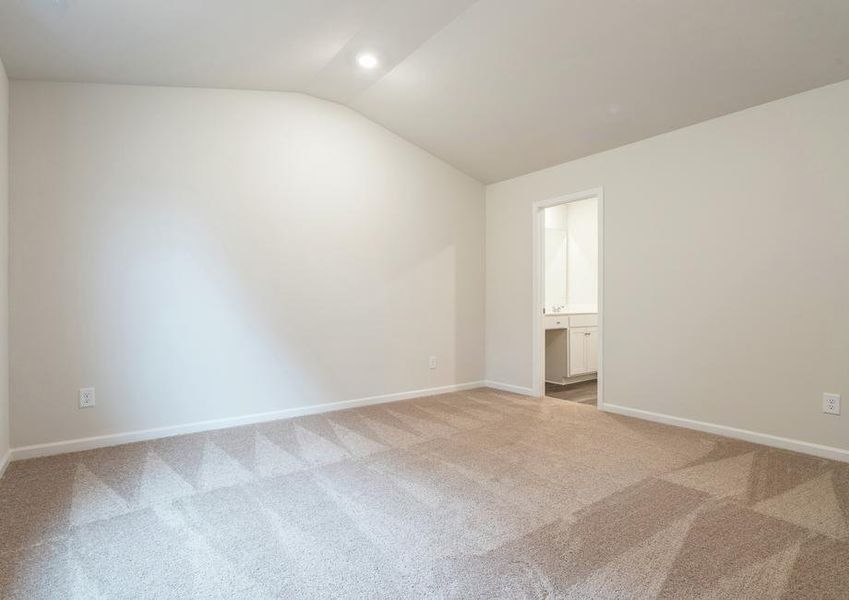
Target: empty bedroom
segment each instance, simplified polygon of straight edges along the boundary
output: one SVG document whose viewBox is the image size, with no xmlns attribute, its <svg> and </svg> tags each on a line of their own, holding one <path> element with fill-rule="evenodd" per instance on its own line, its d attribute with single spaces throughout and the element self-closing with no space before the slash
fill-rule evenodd
<svg viewBox="0 0 849 600">
<path fill-rule="evenodd" d="M 849 417 L 840 402 L 849 391 L 849 4 L 841 0 L 0 0 L 0 600 L 368 599 L 849 600 Z"/>
</svg>

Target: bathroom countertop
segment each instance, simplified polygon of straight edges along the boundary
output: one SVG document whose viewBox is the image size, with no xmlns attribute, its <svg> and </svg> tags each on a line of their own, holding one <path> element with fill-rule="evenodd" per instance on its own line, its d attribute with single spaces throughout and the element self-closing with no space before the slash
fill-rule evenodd
<svg viewBox="0 0 849 600">
<path fill-rule="evenodd" d="M 548 316 L 561 316 L 585 314 L 598 314 L 598 310 L 596 306 L 590 305 L 574 305 L 565 307 L 564 309 L 557 312 L 545 313 Z"/>
</svg>

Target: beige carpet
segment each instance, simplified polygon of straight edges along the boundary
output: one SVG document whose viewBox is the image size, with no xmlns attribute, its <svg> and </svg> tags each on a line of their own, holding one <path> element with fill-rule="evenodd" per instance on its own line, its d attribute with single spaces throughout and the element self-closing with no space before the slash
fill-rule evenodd
<svg viewBox="0 0 849 600">
<path fill-rule="evenodd" d="M 486 389 L 12 464 L 0 485 L 0 588 L 3 598 L 39 599 L 156 598 L 575 598 L 848 599 L 849 591 L 849 466 L 694 432 L 600 413 L 593 406 L 553 399 L 537 400 Z"/>
</svg>

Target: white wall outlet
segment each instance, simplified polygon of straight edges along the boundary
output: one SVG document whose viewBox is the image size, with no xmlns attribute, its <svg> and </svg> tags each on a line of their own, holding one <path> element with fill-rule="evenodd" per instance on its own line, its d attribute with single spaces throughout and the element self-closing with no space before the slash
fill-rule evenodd
<svg viewBox="0 0 849 600">
<path fill-rule="evenodd" d="M 81 388 L 79 391 L 79 408 L 86 408 L 95 406 L 95 388 L 91 387 L 89 388 Z"/>
<path fill-rule="evenodd" d="M 840 407 L 841 397 L 839 394 L 827 393 L 823 393 L 823 413 L 835 415 L 840 415 Z"/>
<path fill-rule="evenodd" d="M 429 369 L 433 370 L 437 368 L 437 357 L 435 356 L 430 356 L 428 362 Z"/>
</svg>

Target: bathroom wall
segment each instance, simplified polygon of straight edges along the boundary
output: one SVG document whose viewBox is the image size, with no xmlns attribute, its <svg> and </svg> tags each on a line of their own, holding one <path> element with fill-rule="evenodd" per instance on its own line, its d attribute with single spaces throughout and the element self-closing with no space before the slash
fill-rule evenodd
<svg viewBox="0 0 849 600">
<path fill-rule="evenodd" d="M 553 206 L 544 210 L 545 236 L 545 296 L 546 312 L 556 312 L 560 306 L 569 311 L 597 312 L 598 284 L 598 203 L 595 198 Z"/>
<path fill-rule="evenodd" d="M 566 204 L 568 254 L 567 271 L 567 303 L 571 310 L 596 312 L 598 302 L 598 201 L 594 198 Z"/>
<path fill-rule="evenodd" d="M 567 290 L 568 286 L 568 210 L 566 205 L 558 205 L 544 210 L 545 232 L 544 250 L 545 256 L 545 304 L 547 313 L 554 313 L 567 304 L 568 300 Z"/>
</svg>

